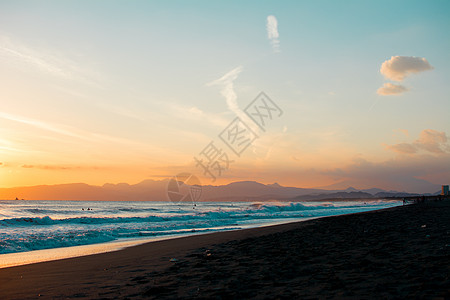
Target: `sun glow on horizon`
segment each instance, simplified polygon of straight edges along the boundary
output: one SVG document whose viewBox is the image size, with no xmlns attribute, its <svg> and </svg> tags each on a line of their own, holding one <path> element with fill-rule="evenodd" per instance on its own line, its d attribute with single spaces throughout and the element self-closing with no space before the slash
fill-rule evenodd
<svg viewBox="0 0 450 300">
<path fill-rule="evenodd" d="M 446 95 L 450 94 L 450 56 L 447 35 L 449 4 L 442 2 L 424 4 L 417 1 L 408 2 L 410 9 L 400 16 L 395 12 L 405 3 L 377 2 L 354 6 L 325 1 L 328 11 L 315 2 L 271 3 L 211 2 L 171 5 L 161 2 L 141 2 L 130 5 L 117 1 L 106 4 L 80 3 L 76 1 L 22 4 L 8 1 L 0 4 L 0 79 L 2 83 L 0 117 L 0 188 L 81 182 L 92 185 L 111 183 L 138 183 L 146 179 L 162 180 L 183 172 L 195 173 L 204 184 L 220 185 L 245 180 L 309 188 L 339 184 L 362 188 L 374 187 L 433 193 L 437 187 L 450 181 L 450 123 L 447 115 L 450 108 Z M 230 158 L 230 165 L 213 179 L 194 161 L 211 141 Z M 220 136 L 237 116 L 256 136 L 245 151 L 237 155 Z M 263 128 L 244 112 L 262 91 L 283 111 L 267 118 Z M 260 111 L 267 114 L 274 112 L 260 105 Z"/>
</svg>

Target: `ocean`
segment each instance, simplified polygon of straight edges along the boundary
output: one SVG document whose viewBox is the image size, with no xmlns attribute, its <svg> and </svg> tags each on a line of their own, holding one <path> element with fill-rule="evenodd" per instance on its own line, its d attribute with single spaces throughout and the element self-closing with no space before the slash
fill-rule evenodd
<svg viewBox="0 0 450 300">
<path fill-rule="evenodd" d="M 401 205 L 401 201 L 365 200 L 293 203 L 279 202 L 252 203 L 248 202 L 200 202 L 195 205 L 189 204 L 176 205 L 170 202 L 143 202 L 89 201 L 17 201 L 0 201 L 0 261 L 2 254 L 15 253 L 46 249 L 96 244 L 117 241 L 144 240 L 219 231 L 240 229 L 309 219 L 313 218 L 374 210 Z"/>
</svg>

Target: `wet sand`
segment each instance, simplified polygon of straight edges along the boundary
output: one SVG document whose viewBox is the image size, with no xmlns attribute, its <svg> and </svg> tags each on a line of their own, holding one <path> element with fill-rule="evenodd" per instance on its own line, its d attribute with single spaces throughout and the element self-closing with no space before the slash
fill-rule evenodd
<svg viewBox="0 0 450 300">
<path fill-rule="evenodd" d="M 196 298 L 200 299 L 299 298 L 407 298 L 450 299 L 450 201 L 442 201 L 417 204 L 371 212 L 324 218 L 302 222 L 228 232 L 223 232 L 159 241 L 112 252 L 22 266 L 0 269 L 0 299 L 151 299 Z"/>
</svg>

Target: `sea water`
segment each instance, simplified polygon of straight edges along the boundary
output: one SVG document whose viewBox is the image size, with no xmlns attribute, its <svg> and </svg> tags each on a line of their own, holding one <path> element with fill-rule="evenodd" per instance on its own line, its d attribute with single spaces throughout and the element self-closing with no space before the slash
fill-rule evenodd
<svg viewBox="0 0 450 300">
<path fill-rule="evenodd" d="M 180 236 L 217 231 L 240 229 L 309 219 L 313 218 L 374 210 L 401 205 L 401 201 L 363 200 L 320 202 L 266 202 L 262 203 L 240 202 L 200 202 L 195 205 L 187 203 L 176 205 L 170 202 L 65 201 L 0 201 L 0 261 L 9 254 L 29 251 L 105 243 L 111 241 L 126 243 L 134 241 L 157 239 L 164 237 Z"/>
</svg>

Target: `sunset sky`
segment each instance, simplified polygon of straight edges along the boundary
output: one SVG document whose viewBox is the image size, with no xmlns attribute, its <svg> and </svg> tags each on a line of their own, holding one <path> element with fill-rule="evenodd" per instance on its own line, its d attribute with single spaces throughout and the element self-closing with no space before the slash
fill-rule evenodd
<svg viewBox="0 0 450 300">
<path fill-rule="evenodd" d="M 124 182 L 134 184 L 146 179 L 161 180 L 182 172 L 189 172 L 198 176 L 203 184 L 222 184 L 234 181 L 246 180 L 300 187 L 321 187 L 336 184 L 343 187 L 396 189 L 400 191 L 435 192 L 438 185 L 450 184 L 450 1 L 0 1 L 0 188 L 80 182 L 96 185 Z M 219 136 L 237 116 L 258 136 L 238 157 Z M 281 109 L 282 114 L 273 114 L 264 131 L 242 112 L 262 90 Z M 211 142 L 234 162 L 213 181 L 195 161 Z"/>
</svg>

